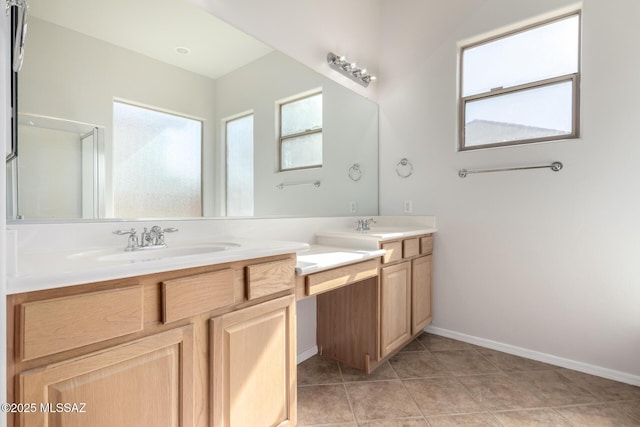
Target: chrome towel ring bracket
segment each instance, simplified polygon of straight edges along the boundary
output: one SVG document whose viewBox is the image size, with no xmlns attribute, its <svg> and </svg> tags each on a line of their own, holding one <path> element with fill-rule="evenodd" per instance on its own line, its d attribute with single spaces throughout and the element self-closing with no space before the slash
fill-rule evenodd
<svg viewBox="0 0 640 427">
<path fill-rule="evenodd" d="M 406 158 L 403 158 L 397 163 L 396 168 L 397 175 L 403 178 L 407 178 L 407 177 L 411 176 L 414 170 L 412 163 Z"/>
<path fill-rule="evenodd" d="M 349 169 L 348 174 L 349 178 L 354 181 L 358 181 L 361 179 L 362 175 L 362 171 L 359 165 L 359 163 L 354 163 Z"/>
</svg>

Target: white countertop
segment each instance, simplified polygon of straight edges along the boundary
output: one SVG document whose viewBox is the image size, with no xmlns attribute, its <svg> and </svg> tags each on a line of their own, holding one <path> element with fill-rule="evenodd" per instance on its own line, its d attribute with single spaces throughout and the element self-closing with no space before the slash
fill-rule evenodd
<svg viewBox="0 0 640 427">
<path fill-rule="evenodd" d="M 299 242 L 243 239 L 224 239 L 224 242 L 212 241 L 201 241 L 172 245 L 167 249 L 156 249 L 147 251 L 129 252 L 134 255 L 129 259 L 119 254 L 125 254 L 123 247 L 113 248 L 87 248 L 80 251 L 32 252 L 19 254 L 17 274 L 7 277 L 7 294 L 12 294 L 136 276 L 155 273 L 264 257 L 296 252 L 310 248 L 308 244 Z M 163 257 L 162 251 L 167 250 L 180 254 L 180 248 L 211 245 L 225 245 L 225 250 L 168 257 Z"/>
<path fill-rule="evenodd" d="M 318 245 L 311 245 L 309 249 L 298 251 L 297 256 L 296 273 L 299 275 L 305 275 L 334 268 L 359 262 L 371 259 L 385 255 L 386 251 L 381 249 L 369 250 L 363 250 L 341 247 L 337 247 Z"/>
<path fill-rule="evenodd" d="M 167 249 L 130 252 L 131 256 L 126 255 L 123 246 L 96 247 L 53 251 L 50 244 L 47 251 L 27 251 L 18 253 L 17 274 L 7 275 L 7 293 L 12 294 L 136 276 L 189 268 L 292 253 L 298 253 L 297 274 L 303 275 L 351 264 L 384 255 L 385 251 L 379 249 L 379 242 L 433 233 L 438 230 L 428 225 L 373 225 L 370 231 L 362 233 L 348 228 L 316 232 L 316 245 L 292 241 L 227 238 L 220 240 L 212 239 L 170 243 Z M 225 247 L 217 252 L 197 246 L 220 245 Z M 195 252 L 189 252 L 188 248 L 195 248 Z"/>
<path fill-rule="evenodd" d="M 323 231 L 316 233 L 316 239 L 317 243 L 323 245 L 343 247 L 343 246 L 370 250 L 379 248 L 378 243 L 384 241 L 412 237 L 420 235 L 429 234 L 437 232 L 437 228 L 429 227 L 403 226 L 390 226 L 378 227 L 373 225 L 369 231 L 361 232 L 351 229 Z"/>
</svg>

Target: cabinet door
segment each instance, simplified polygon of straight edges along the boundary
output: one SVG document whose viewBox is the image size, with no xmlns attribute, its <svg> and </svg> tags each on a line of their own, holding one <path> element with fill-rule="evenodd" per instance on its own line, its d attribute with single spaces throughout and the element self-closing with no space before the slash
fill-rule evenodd
<svg viewBox="0 0 640 427">
<path fill-rule="evenodd" d="M 411 336 L 411 262 L 402 262 L 404 263 L 382 268 L 380 278 L 380 299 L 381 357 L 384 357 L 399 347 L 406 343 Z"/>
<path fill-rule="evenodd" d="M 185 326 L 95 353 L 21 373 L 19 377 L 19 394 L 22 403 L 37 403 L 37 412 L 20 414 L 20 426 L 77 427 L 102 427 L 125 426 L 152 427 L 165 426 L 169 427 L 188 426 L 193 425 L 193 326 Z"/>
<path fill-rule="evenodd" d="M 295 426 L 296 419 L 295 296 L 291 295 L 217 317 L 211 320 L 211 342 L 212 354 L 210 371 L 212 376 L 212 418 L 214 427 L 252 427 Z"/>
<path fill-rule="evenodd" d="M 428 255 L 412 260 L 412 334 L 414 335 L 426 327 L 432 320 L 432 299 L 431 295 L 432 285 L 432 256 Z"/>
</svg>

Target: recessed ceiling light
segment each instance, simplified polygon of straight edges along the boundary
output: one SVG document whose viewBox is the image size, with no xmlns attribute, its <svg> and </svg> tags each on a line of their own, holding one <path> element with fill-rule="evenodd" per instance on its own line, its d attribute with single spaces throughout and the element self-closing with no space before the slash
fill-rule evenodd
<svg viewBox="0 0 640 427">
<path fill-rule="evenodd" d="M 185 47 L 176 47 L 175 50 L 178 53 L 184 55 L 188 54 L 191 52 L 189 48 Z"/>
</svg>

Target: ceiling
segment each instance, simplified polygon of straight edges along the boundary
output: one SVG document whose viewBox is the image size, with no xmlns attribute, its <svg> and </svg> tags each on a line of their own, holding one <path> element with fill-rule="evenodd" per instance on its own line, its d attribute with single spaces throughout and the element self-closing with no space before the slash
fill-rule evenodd
<svg viewBox="0 0 640 427">
<path fill-rule="evenodd" d="M 273 49 L 229 25 L 204 10 L 180 0 L 29 0 L 30 15 L 147 56 L 214 79 L 245 65 L 274 50 Z M 177 46 L 187 48 L 191 53 L 181 54 L 176 51 Z"/>
</svg>

